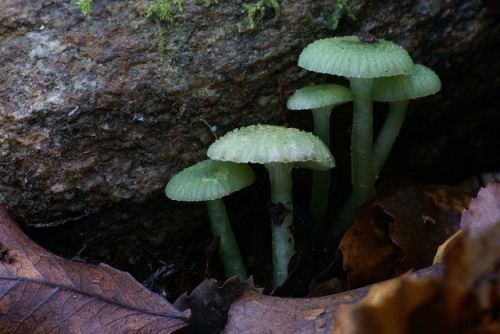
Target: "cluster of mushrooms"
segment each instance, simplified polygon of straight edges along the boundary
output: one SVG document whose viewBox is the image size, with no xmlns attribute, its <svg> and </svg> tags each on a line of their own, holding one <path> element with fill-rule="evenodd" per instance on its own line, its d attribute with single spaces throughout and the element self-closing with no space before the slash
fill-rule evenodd
<svg viewBox="0 0 500 334">
<path fill-rule="evenodd" d="M 281 286 L 286 280 L 289 260 L 294 252 L 294 241 L 292 233 L 292 167 L 299 167 L 313 169 L 313 180 L 310 210 L 315 219 L 315 232 L 324 233 L 327 213 L 330 178 L 330 169 L 336 165 L 330 147 L 329 118 L 334 106 L 352 101 L 354 106 L 351 147 L 353 192 L 335 221 L 335 231 L 343 233 L 352 223 L 349 216 L 353 209 L 375 194 L 375 181 L 385 162 L 402 125 L 409 100 L 437 93 L 441 87 L 439 77 L 427 67 L 414 64 L 411 58 L 403 48 L 389 41 L 372 39 L 367 41 L 357 36 L 345 36 L 317 40 L 304 49 L 299 58 L 299 66 L 310 71 L 346 77 L 350 82 L 350 89 L 341 85 L 325 84 L 310 86 L 298 90 L 288 99 L 288 108 L 293 110 L 312 109 L 314 121 L 314 134 L 296 129 L 270 125 L 253 125 L 233 130 L 214 142 L 207 151 L 209 159 L 183 170 L 169 181 L 165 189 L 168 198 L 180 201 L 206 201 L 213 234 L 220 239 L 220 254 L 228 278 L 237 275 L 242 281 L 248 277 L 221 198 L 252 184 L 256 176 L 248 164 L 263 164 L 269 172 L 271 187 L 271 203 L 283 206 L 287 213 L 282 221 L 272 221 L 273 287 Z M 389 102 L 389 113 L 373 145 L 373 124 L 372 101 Z"/>
</svg>

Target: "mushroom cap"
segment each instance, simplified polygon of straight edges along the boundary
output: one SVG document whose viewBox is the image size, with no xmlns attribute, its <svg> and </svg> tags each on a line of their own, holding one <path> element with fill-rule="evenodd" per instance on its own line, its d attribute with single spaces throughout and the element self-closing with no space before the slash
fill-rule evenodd
<svg viewBox="0 0 500 334">
<path fill-rule="evenodd" d="M 209 148 L 207 154 L 211 159 L 244 163 L 257 163 L 261 164 L 276 163 L 288 163 L 301 162 L 301 165 L 311 169 L 327 170 L 335 166 L 335 161 L 330 151 L 322 141 L 311 133 L 292 128 L 270 125 L 251 125 L 251 126 L 240 128 L 227 133 L 212 144 Z"/>
<path fill-rule="evenodd" d="M 416 64 L 413 72 L 409 75 L 396 76 L 387 78 L 375 78 L 372 85 L 372 98 L 374 101 L 385 102 L 405 100 L 410 99 L 414 99 L 434 94 L 441 89 L 441 82 L 437 74 L 432 70 L 424 65 Z"/>
<path fill-rule="evenodd" d="M 321 84 L 319 85 L 309 86 L 297 90 L 288 100 L 287 105 L 288 109 L 295 110 L 310 109 L 314 109 L 329 106 L 334 106 L 352 101 L 353 99 L 351 90 L 345 86 L 333 84 Z"/>
<path fill-rule="evenodd" d="M 177 174 L 170 180 L 166 186 L 165 191 L 167 197 L 173 200 L 182 201 L 205 201 L 217 199 L 239 190 L 253 183 L 255 179 L 255 175 L 252 169 L 248 165 L 231 162 L 217 161 L 207 159 L 183 170 Z"/>
<path fill-rule="evenodd" d="M 394 43 L 381 39 L 373 43 L 361 42 L 357 36 L 345 36 L 322 39 L 316 41 L 308 45 L 302 52 L 299 57 L 298 65 L 308 70 L 316 72 L 342 76 L 350 78 L 368 78 L 383 77 L 399 75 L 409 75 L 413 70 L 413 62 L 411 58 L 404 48 Z"/>
</svg>

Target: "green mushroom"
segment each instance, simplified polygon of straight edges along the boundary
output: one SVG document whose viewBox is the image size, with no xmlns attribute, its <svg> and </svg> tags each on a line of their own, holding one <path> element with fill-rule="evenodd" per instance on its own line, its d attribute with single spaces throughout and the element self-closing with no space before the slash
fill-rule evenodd
<svg viewBox="0 0 500 334">
<path fill-rule="evenodd" d="M 403 124 L 409 100 L 427 96 L 437 93 L 441 88 L 441 82 L 436 73 L 429 68 L 423 65 L 416 64 L 412 74 L 405 76 L 398 76 L 386 78 L 380 78 L 374 79 L 372 94 L 373 101 L 384 102 L 389 102 L 389 110 L 384 124 L 376 139 L 373 149 L 373 168 L 374 176 L 377 177 L 384 165 Z"/>
<path fill-rule="evenodd" d="M 320 84 L 299 89 L 288 99 L 287 106 L 289 110 L 311 110 L 313 115 L 314 123 L 314 134 L 320 138 L 330 150 L 330 116 L 332 111 L 335 106 L 349 102 L 353 100 L 351 91 L 346 87 L 334 84 Z M 313 170 L 313 180 L 310 210 L 315 219 L 315 233 L 319 234 L 324 231 L 327 212 L 330 183 L 330 171 L 325 171 Z"/>
<path fill-rule="evenodd" d="M 234 235 L 228 218 L 222 198 L 251 184 L 255 181 L 255 175 L 252 169 L 247 165 L 230 162 L 216 161 L 208 159 L 183 170 L 172 178 L 166 186 L 165 191 L 167 197 L 173 200 L 182 201 L 205 201 L 207 206 L 210 223 L 213 233 L 216 237 L 220 237 L 220 248 L 219 252 L 224 266 L 227 277 L 239 276 L 240 280 L 247 280 L 247 275 L 246 270 Z"/>
<path fill-rule="evenodd" d="M 380 102 L 389 102 L 389 110 L 383 126 L 378 135 L 373 147 L 373 170 L 374 178 L 377 179 L 388 157 L 402 126 L 406 113 L 409 100 L 427 96 L 437 93 L 441 88 L 441 82 L 436 73 L 429 68 L 423 65 L 415 64 L 413 74 L 382 78 L 377 78 L 373 80 L 372 94 L 372 100 Z M 350 215 L 356 206 L 352 195 L 351 195 L 335 220 L 334 229 L 331 234 L 340 236 L 348 229 L 352 222 Z"/>
<path fill-rule="evenodd" d="M 356 206 L 361 204 L 375 193 L 372 160 L 373 115 L 372 110 L 371 88 L 373 79 L 379 77 L 385 77 L 411 74 L 414 66 L 412 59 L 401 46 L 382 39 L 370 42 L 363 42 L 356 36 L 345 36 L 317 40 L 306 47 L 299 56 L 298 65 L 308 70 L 321 73 L 343 76 L 349 79 L 354 103 L 351 151 L 352 149 L 352 178 L 354 199 Z"/>
<path fill-rule="evenodd" d="M 291 232 L 292 222 L 292 180 L 291 175 L 293 164 L 312 169 L 327 170 L 335 166 L 334 159 L 330 151 L 320 139 L 312 134 L 297 129 L 268 125 L 253 125 L 233 130 L 217 140 L 209 147 L 207 154 L 211 159 L 241 163 L 253 163 L 264 164 L 269 173 L 271 186 L 271 203 L 276 204 L 281 204 L 287 212 L 282 222 L 273 220 L 272 229 L 273 275 L 275 287 L 280 286 L 285 282 L 288 274 L 288 263 L 294 251 L 294 240 Z"/>
</svg>

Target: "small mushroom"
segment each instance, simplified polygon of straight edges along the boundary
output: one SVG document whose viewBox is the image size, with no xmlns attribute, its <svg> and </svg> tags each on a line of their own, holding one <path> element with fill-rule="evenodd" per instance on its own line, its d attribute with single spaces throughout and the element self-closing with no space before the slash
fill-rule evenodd
<svg viewBox="0 0 500 334">
<path fill-rule="evenodd" d="M 403 124 L 409 100 L 427 96 L 437 93 L 441 88 L 441 82 L 437 74 L 429 68 L 423 65 L 416 64 L 413 72 L 409 75 L 398 76 L 374 79 L 372 91 L 372 97 L 373 101 L 384 102 L 389 102 L 389 111 L 384 124 L 376 139 L 373 149 L 373 170 L 375 177 L 377 177 L 386 161 Z"/>
<path fill-rule="evenodd" d="M 413 70 L 413 61 L 406 51 L 398 45 L 382 39 L 370 43 L 361 41 L 357 36 L 345 36 L 318 40 L 308 45 L 299 56 L 299 66 L 311 71 L 343 76 L 349 79 L 354 101 L 354 106 L 352 136 L 352 175 L 353 191 L 356 205 L 359 205 L 375 193 L 372 161 L 373 116 L 372 111 L 371 89 L 373 78 L 410 74 Z"/>
<path fill-rule="evenodd" d="M 211 159 L 244 163 L 255 163 L 264 164 L 269 173 L 271 185 L 271 203 L 280 204 L 289 210 L 282 222 L 274 221 L 272 225 L 273 273 L 275 287 L 282 285 L 286 280 L 289 261 L 294 251 L 294 240 L 291 232 L 292 220 L 292 185 L 291 172 L 294 164 L 313 169 L 327 170 L 334 167 L 335 163 L 332 154 L 323 142 L 312 134 L 297 129 L 268 125 L 254 125 L 233 130 L 217 140 L 209 148 L 207 154 Z"/>
<path fill-rule="evenodd" d="M 341 85 L 331 84 L 320 84 L 302 88 L 295 91 L 295 93 L 288 99 L 287 104 L 288 109 L 293 110 L 311 110 L 313 115 L 314 123 L 314 134 L 317 136 L 330 148 L 330 136 L 329 129 L 331 112 L 335 106 L 349 102 L 353 100 L 353 97 L 350 89 Z"/>
<path fill-rule="evenodd" d="M 216 237 L 220 237 L 220 255 L 224 265 L 227 278 L 238 275 L 241 280 L 246 280 L 247 276 L 244 264 L 234 235 L 228 218 L 222 198 L 253 183 L 255 179 L 255 175 L 252 169 L 247 165 L 230 162 L 216 161 L 208 159 L 183 170 L 172 178 L 166 186 L 165 191 L 167 197 L 173 200 L 182 201 L 205 201 L 207 206 L 210 223 L 213 233 Z"/>
<path fill-rule="evenodd" d="M 335 106 L 349 102 L 353 100 L 351 91 L 346 87 L 334 84 L 321 84 L 298 89 L 288 100 L 287 105 L 288 109 L 295 110 L 304 110 L 311 109 L 314 121 L 314 134 L 317 136 L 330 148 L 330 114 Z M 315 218 L 315 233 L 319 234 L 324 231 L 324 227 L 327 211 L 329 190 L 330 186 L 330 171 L 322 171 L 314 170 L 312 187 L 310 211 Z"/>
</svg>

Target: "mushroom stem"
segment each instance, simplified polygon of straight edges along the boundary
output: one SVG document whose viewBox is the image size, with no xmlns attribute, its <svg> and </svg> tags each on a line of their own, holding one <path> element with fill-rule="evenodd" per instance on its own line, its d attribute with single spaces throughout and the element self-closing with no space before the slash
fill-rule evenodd
<svg viewBox="0 0 500 334">
<path fill-rule="evenodd" d="M 353 94 L 354 108 L 351 146 L 352 182 L 353 186 L 354 202 L 356 206 L 360 205 L 375 193 L 374 183 L 372 155 L 373 119 L 371 93 L 372 78 L 350 78 L 351 90 Z"/>
<path fill-rule="evenodd" d="M 313 177 L 311 197 L 310 210 L 315 219 L 314 233 L 318 235 L 324 232 L 327 213 L 329 191 L 330 185 L 330 171 L 313 170 Z M 334 107 L 331 106 L 317 108 L 312 110 L 314 122 L 314 134 L 322 140 L 330 150 L 330 129 L 329 125 L 331 112 Z"/>
<path fill-rule="evenodd" d="M 281 286 L 286 280 L 288 273 L 288 263 L 294 251 L 294 240 L 291 232 L 292 220 L 292 184 L 291 175 L 293 163 L 264 163 L 269 173 L 271 186 L 271 203 L 276 204 L 281 203 L 288 211 L 285 215 L 282 221 L 278 221 L 276 217 L 272 217 L 272 242 L 273 264 L 273 269 L 274 287 Z"/>
<path fill-rule="evenodd" d="M 330 117 L 333 107 L 334 106 L 328 106 L 312 109 L 314 124 L 314 134 L 322 140 L 330 150 L 330 131 L 329 129 Z"/>
<path fill-rule="evenodd" d="M 389 111 L 383 126 L 377 137 L 377 138 L 373 147 L 373 171 L 375 178 L 377 178 L 388 157 L 402 126 L 406 113 L 409 100 L 405 99 L 405 100 L 395 101 L 389 102 Z"/>
<path fill-rule="evenodd" d="M 389 111 L 383 126 L 378 135 L 373 147 L 373 170 L 374 180 L 378 177 L 388 157 L 402 126 L 406 113 L 409 99 L 398 101 L 391 101 L 389 107 Z M 330 234 L 337 238 L 342 236 L 352 224 L 353 220 L 351 215 L 357 205 L 356 206 L 353 194 L 351 194 L 335 219 L 334 224 L 331 229 Z"/>
<path fill-rule="evenodd" d="M 234 235 L 231 229 L 230 224 L 222 198 L 213 200 L 206 201 L 207 208 L 213 234 L 217 237 L 220 237 L 220 244 L 219 253 L 224 265 L 226 276 L 231 277 L 238 275 L 240 280 L 243 281 L 247 279 L 247 275 L 243 261 Z"/>
</svg>

